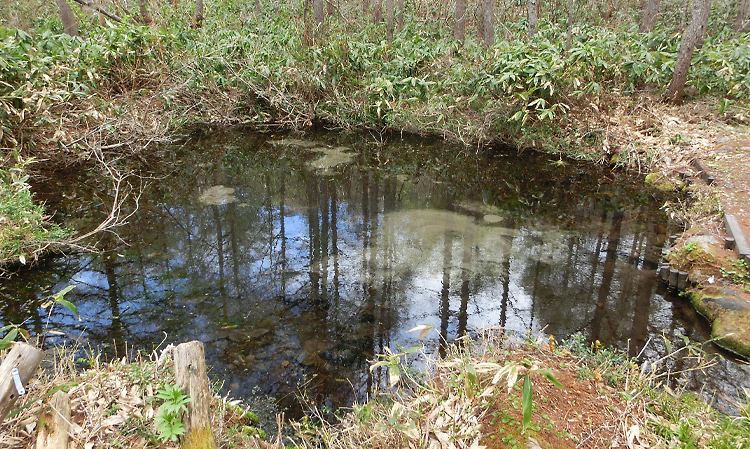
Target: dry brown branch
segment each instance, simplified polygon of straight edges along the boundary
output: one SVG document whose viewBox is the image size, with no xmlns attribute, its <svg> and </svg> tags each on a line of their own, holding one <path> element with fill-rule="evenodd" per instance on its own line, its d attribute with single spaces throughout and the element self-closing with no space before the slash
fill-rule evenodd
<svg viewBox="0 0 750 449">
<path fill-rule="evenodd" d="M 94 235 L 104 232 L 111 232 L 116 235 L 113 230 L 118 227 L 126 224 L 128 219 L 134 215 L 138 210 L 140 197 L 142 193 L 143 185 L 141 185 L 141 190 L 134 194 L 132 185 L 128 182 L 128 178 L 132 173 L 123 174 L 115 168 L 114 163 L 106 161 L 101 151 L 93 151 L 94 156 L 107 173 L 112 184 L 112 189 L 113 195 L 111 208 L 106 218 L 94 229 L 63 243 L 69 246 L 76 245 Z M 122 208 L 132 196 L 134 204 L 133 209 L 127 213 L 123 212 Z"/>
</svg>

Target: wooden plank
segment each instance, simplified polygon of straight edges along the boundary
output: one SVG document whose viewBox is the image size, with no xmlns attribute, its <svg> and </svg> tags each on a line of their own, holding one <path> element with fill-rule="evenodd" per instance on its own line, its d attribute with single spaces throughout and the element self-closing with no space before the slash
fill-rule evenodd
<svg viewBox="0 0 750 449">
<path fill-rule="evenodd" d="M 36 371 L 43 357 L 43 351 L 31 345 L 21 342 L 16 342 L 2 362 L 0 366 L 0 424 L 13 407 L 18 395 L 15 384 L 11 375 L 11 370 L 17 367 L 23 387 L 26 387 L 29 381 Z"/>
<path fill-rule="evenodd" d="M 36 442 L 35 449 L 67 449 L 69 436 L 70 422 L 70 403 L 68 394 L 60 389 L 52 397 L 49 403 L 40 416 L 38 420 Z"/>
<path fill-rule="evenodd" d="M 200 340 L 179 344 L 174 351 L 176 385 L 181 388 L 191 400 L 188 404 L 188 416 L 185 422 L 186 433 L 182 443 L 182 448 L 189 448 L 212 449 L 216 447 L 211 425 L 209 405 L 211 395 L 207 376 L 203 344 Z"/>
</svg>

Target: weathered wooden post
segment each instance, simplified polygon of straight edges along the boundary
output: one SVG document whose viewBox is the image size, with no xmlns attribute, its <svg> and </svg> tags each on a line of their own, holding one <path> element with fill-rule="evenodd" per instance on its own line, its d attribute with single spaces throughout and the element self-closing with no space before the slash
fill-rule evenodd
<svg viewBox="0 0 750 449">
<path fill-rule="evenodd" d="M 207 376 L 203 344 L 200 340 L 179 344 L 174 351 L 176 385 L 181 388 L 191 400 L 187 405 L 188 409 L 188 416 L 185 423 L 186 433 L 182 444 L 182 448 L 199 449 L 212 449 L 216 447 L 214 437 L 212 432 L 209 406 L 210 398 L 209 384 Z"/>
<path fill-rule="evenodd" d="M 68 443 L 70 424 L 70 404 L 68 394 L 62 390 L 58 390 L 52 397 L 49 403 L 40 416 L 38 420 L 36 442 L 35 449 L 67 449 Z"/>
<path fill-rule="evenodd" d="M 11 374 L 12 368 L 17 368 L 21 384 L 24 388 L 36 371 L 43 357 L 43 351 L 31 345 L 21 342 L 16 342 L 3 360 L 0 366 L 0 424 L 11 410 L 18 395 L 16 384 Z"/>
</svg>

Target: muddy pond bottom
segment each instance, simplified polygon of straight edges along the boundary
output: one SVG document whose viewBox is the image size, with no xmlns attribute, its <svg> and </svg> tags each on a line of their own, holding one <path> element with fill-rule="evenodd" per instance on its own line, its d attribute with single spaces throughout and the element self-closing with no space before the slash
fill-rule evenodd
<svg viewBox="0 0 750 449">
<path fill-rule="evenodd" d="M 321 134 L 305 139 L 279 135 L 231 134 L 193 142 L 168 150 L 175 160 L 169 169 L 152 175 L 133 218 L 98 243 L 107 253 L 55 259 L 39 270 L 3 282 L 0 323 L 23 322 L 33 333 L 51 329 L 103 350 L 110 356 L 125 354 L 126 346 L 145 349 L 196 339 L 204 343 L 211 376 L 236 398 L 270 395 L 293 416 L 300 413 L 299 394 L 310 402 L 333 409 L 363 400 L 385 379 L 382 371 L 369 372 L 369 362 L 389 348 L 423 346 L 426 353 L 439 353 L 441 344 L 495 326 L 520 335 L 568 337 L 576 336 L 629 350 L 643 359 L 658 358 L 666 352 L 664 338 L 678 345 L 683 335 L 696 342 L 706 339 L 706 327 L 682 299 L 671 296 L 656 279 L 655 267 L 670 230 L 660 208 L 668 198 L 609 168 L 514 151 L 479 156 L 440 141 L 414 140 L 381 141 L 360 135 Z M 715 398 L 719 407 L 727 406 L 749 376 L 746 364 L 722 361 L 709 376 L 692 373 L 680 381 Z M 90 182 L 48 186 L 47 203 L 81 226 L 93 226 L 102 216 L 97 207 L 75 209 L 54 197 L 62 193 L 96 205 L 97 186 Z M 79 322 L 66 310 L 56 310 L 49 321 L 39 306 L 49 295 L 70 284 L 77 287 L 66 297 L 77 305 L 83 321 Z M 424 340 L 409 330 L 420 325 L 433 325 Z"/>
</svg>

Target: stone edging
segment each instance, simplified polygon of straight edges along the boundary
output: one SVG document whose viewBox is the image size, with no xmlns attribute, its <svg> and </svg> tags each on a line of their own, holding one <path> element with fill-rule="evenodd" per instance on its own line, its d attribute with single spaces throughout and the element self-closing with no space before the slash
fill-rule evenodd
<svg viewBox="0 0 750 449">
<path fill-rule="evenodd" d="M 690 291 L 687 295 L 692 306 L 711 323 L 711 335 L 718 345 L 743 357 L 750 359 L 750 305 L 732 290 L 709 285 L 699 290 Z M 739 259 L 750 265 L 750 246 L 734 215 L 724 213 L 725 228 L 728 236 L 725 240 L 725 248 L 734 250 L 738 253 Z M 662 252 L 662 260 L 657 271 L 657 275 L 672 288 L 683 292 L 689 287 L 690 283 L 687 272 L 681 272 L 672 268 L 664 259 L 667 253 L 665 248 Z M 697 174 L 708 184 L 713 184 L 714 178 L 699 159 L 694 159 L 692 164 L 698 172 Z M 678 237 L 673 235 L 670 239 L 670 245 Z"/>
</svg>

